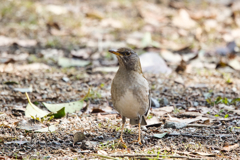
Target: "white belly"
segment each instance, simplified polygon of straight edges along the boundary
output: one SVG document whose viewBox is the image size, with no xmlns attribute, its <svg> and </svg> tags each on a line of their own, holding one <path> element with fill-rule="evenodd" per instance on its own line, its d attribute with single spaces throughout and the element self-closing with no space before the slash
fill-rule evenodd
<svg viewBox="0 0 240 160">
<path fill-rule="evenodd" d="M 146 113 L 147 109 L 148 108 L 144 107 L 138 102 L 136 97 L 134 97 L 133 93 L 131 91 L 127 90 L 127 91 L 124 95 L 116 104 L 116 109 L 120 114 L 120 115 L 124 116 L 128 118 L 136 118 L 140 116 L 138 115 L 144 115 Z"/>
</svg>

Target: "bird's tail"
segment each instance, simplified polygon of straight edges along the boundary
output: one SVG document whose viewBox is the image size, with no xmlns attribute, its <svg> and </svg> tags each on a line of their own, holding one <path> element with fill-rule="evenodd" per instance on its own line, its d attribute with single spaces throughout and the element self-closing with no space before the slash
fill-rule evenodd
<svg viewBox="0 0 240 160">
<path fill-rule="evenodd" d="M 130 119 L 130 123 L 131 125 L 135 125 L 139 123 L 139 118 L 135 118 L 137 119 Z M 141 126 L 142 125 L 147 125 L 147 123 L 144 116 L 142 116 Z"/>
</svg>

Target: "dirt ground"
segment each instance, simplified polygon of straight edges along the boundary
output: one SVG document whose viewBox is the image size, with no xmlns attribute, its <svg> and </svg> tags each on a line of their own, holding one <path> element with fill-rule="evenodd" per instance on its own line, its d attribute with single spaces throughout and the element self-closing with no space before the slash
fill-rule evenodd
<svg viewBox="0 0 240 160">
<path fill-rule="evenodd" d="M 240 123 L 240 100 L 239 93 L 240 87 L 239 26 L 240 3 L 231 1 L 215 2 L 203 1 L 199 2 L 183 1 L 119 1 L 64 1 L 56 0 L 32 1 L 28 0 L 20 1 L 4 1 L 0 9 L 0 155 L 0 159 L 139 159 L 238 159 L 240 151 L 239 143 Z M 144 74 L 148 81 L 151 89 L 152 105 L 147 118 L 148 126 L 142 126 L 142 146 L 134 142 L 138 137 L 138 126 L 131 126 L 128 120 L 125 127 L 123 138 L 126 144 L 119 143 L 122 120 L 119 114 L 113 107 L 110 94 L 111 82 L 118 67 L 117 58 L 107 52 L 109 48 L 118 48 L 121 47 L 131 47 L 141 56 L 147 56 L 146 60 L 141 59 Z M 56 110 L 52 111 L 43 103 L 52 104 L 64 107 L 64 111 Z M 151 60 L 151 67 L 144 65 Z M 156 53 L 157 58 L 153 57 L 151 53 Z M 29 99 L 25 96 L 27 91 Z M 72 110 L 75 106 L 79 109 Z M 36 114 L 40 116 L 30 116 Z"/>
</svg>

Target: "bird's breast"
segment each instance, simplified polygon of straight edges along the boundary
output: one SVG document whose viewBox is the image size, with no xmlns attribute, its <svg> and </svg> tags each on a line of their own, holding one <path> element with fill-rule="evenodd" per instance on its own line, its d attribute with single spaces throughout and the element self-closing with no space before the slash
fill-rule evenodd
<svg viewBox="0 0 240 160">
<path fill-rule="evenodd" d="M 141 75 L 139 74 L 134 74 L 136 75 L 131 75 L 127 80 L 123 80 L 124 83 L 118 83 L 115 91 L 113 92 L 112 93 L 115 101 L 114 104 L 115 109 L 123 116 L 127 117 L 128 118 L 136 118 L 143 115 L 147 112 L 149 105 L 149 98 L 148 100 L 149 93 L 149 89 L 147 80 Z M 119 92 L 123 90 L 124 87 L 124 92 Z"/>
<path fill-rule="evenodd" d="M 144 115 L 145 113 L 146 112 L 144 107 L 143 106 L 142 108 L 143 104 L 141 104 L 130 90 L 127 90 L 121 98 L 115 103 L 116 105 L 116 110 L 123 116 L 124 116 L 128 118 L 136 118 L 140 116 L 138 115 Z"/>
</svg>

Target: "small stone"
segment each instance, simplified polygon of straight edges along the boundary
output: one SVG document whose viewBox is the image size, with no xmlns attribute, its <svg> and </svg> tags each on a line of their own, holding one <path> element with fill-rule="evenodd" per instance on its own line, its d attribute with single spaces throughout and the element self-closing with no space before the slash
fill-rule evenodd
<svg viewBox="0 0 240 160">
<path fill-rule="evenodd" d="M 52 145 L 52 142 L 48 142 L 47 145 Z"/>
<path fill-rule="evenodd" d="M 169 103 L 167 98 L 163 97 L 163 100 L 162 98 L 160 102 L 163 106 L 163 107 L 168 105 Z"/>
<path fill-rule="evenodd" d="M 102 136 L 97 136 L 97 139 L 102 140 L 105 138 Z"/>
<path fill-rule="evenodd" d="M 97 154 L 104 155 L 108 155 L 106 151 L 102 150 L 98 150 L 97 153 Z"/>
<path fill-rule="evenodd" d="M 45 145 L 47 143 L 44 141 L 40 141 L 39 144 L 41 145 Z"/>
<path fill-rule="evenodd" d="M 200 104 L 197 102 L 195 102 L 193 103 L 194 107 L 196 107 Z"/>
<path fill-rule="evenodd" d="M 167 121 L 164 125 L 164 128 L 169 128 L 178 129 L 186 127 L 187 124 L 185 123 L 175 122 L 171 122 Z"/>
<path fill-rule="evenodd" d="M 77 142 L 76 145 L 82 145 L 82 142 Z"/>
<path fill-rule="evenodd" d="M 143 131 L 147 131 L 148 129 L 147 130 L 146 126 L 141 126 L 141 128 Z"/>
<path fill-rule="evenodd" d="M 35 155 L 31 155 L 31 158 L 36 159 L 37 157 L 37 155 L 33 154 Z"/>
<path fill-rule="evenodd" d="M 240 120 L 236 122 L 236 124 L 239 128 L 240 127 Z"/>
<path fill-rule="evenodd" d="M 90 141 L 88 141 L 84 140 L 82 143 L 81 148 L 85 150 L 88 149 L 93 149 L 93 146 Z"/>
<path fill-rule="evenodd" d="M 61 79 L 65 82 L 68 82 L 69 80 L 69 78 L 68 77 L 64 77 Z"/>
<path fill-rule="evenodd" d="M 52 157 L 50 156 L 44 156 L 43 160 L 44 159 L 48 159 Z"/>
<path fill-rule="evenodd" d="M 151 107 L 154 107 L 159 108 L 160 106 L 159 102 L 154 98 L 151 98 Z"/>
<path fill-rule="evenodd" d="M 61 145 L 59 142 L 53 141 L 52 144 L 55 145 Z"/>
<path fill-rule="evenodd" d="M 84 133 L 80 132 L 76 132 L 74 135 L 73 141 L 75 145 L 76 141 L 77 142 L 81 141 L 85 139 L 85 137 Z"/>
</svg>

